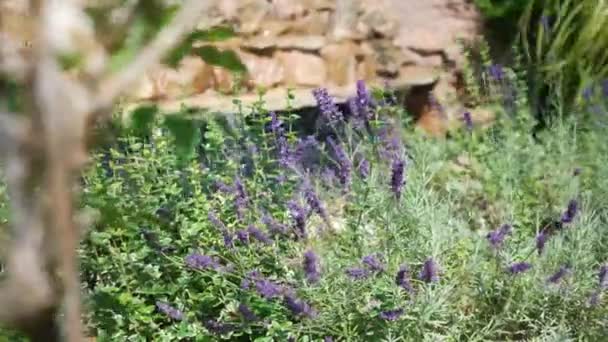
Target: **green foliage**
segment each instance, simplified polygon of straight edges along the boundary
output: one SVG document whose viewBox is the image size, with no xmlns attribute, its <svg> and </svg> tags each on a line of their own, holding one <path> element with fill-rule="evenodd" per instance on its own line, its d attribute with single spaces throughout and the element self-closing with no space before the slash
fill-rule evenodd
<svg viewBox="0 0 608 342">
<path fill-rule="evenodd" d="M 400 110 L 390 106 L 378 107 L 370 124 L 372 136 L 349 124 L 335 128 L 355 170 L 362 155 L 372 164 L 369 178 L 354 175 L 348 189 L 324 175 L 324 168 L 313 167 L 306 173 L 279 166 L 276 136 L 267 130 L 270 119 L 261 108 L 232 123 L 208 116 L 194 122 L 183 116 L 156 117 L 154 107 L 138 109 L 131 127 L 147 128 L 126 130 L 112 148 L 98 151 L 95 166 L 84 175 L 82 206 L 100 209 L 102 219 L 85 239 L 80 253 L 90 315 L 86 321 L 100 341 L 120 340 L 267 341 L 277 340 L 320 341 L 328 335 L 337 340 L 428 340 L 540 340 L 553 336 L 582 340 L 600 340 L 605 334 L 606 306 L 588 307 L 588 299 L 598 288 L 598 271 L 608 252 L 605 230 L 608 213 L 602 201 L 608 193 L 608 146 L 599 143 L 607 131 L 572 120 L 555 122 L 548 130 L 533 137 L 527 107 L 519 106 L 515 117 L 497 105 L 498 121 L 492 128 L 454 131 L 452 139 L 439 143 L 415 133 L 407 123 L 402 129 L 409 149 L 387 158 L 380 128 L 393 123 L 383 113 Z M 304 207 L 300 186 L 306 178 L 323 201 L 334 231 L 314 212 L 307 221 L 308 238 L 296 239 L 290 235 L 272 235 L 262 220 L 266 213 L 290 230 L 293 223 L 287 203 L 295 198 Z M 319 313 L 315 318 L 295 317 L 281 299 L 265 299 L 253 288 L 242 286 L 251 270 L 258 270 L 265 278 L 289 287 Z M 557 220 L 572 197 L 581 201 L 581 213 L 572 224 L 550 239 L 542 255 L 535 251 L 535 237 L 546 220 Z M 344 271 L 361 263 L 361 257 L 380 252 L 385 269 L 362 280 L 351 280 Z M 273 238 L 272 244 L 234 239 L 234 248 L 226 248 L 223 233 L 247 229 L 252 224 Z M 392 158 L 407 158 L 406 185 L 401 200 L 396 200 L 390 186 Z M 312 249 L 319 255 L 321 276 L 319 283 L 308 283 L 303 267 L 303 252 Z M 515 227 L 500 249 L 492 250 L 486 238 L 487 233 L 506 222 Z M 417 277 L 428 257 L 436 259 L 441 270 L 439 283 L 426 283 Z M 197 252 L 214 258 L 220 266 L 200 269 L 189 267 L 187 256 Z M 246 209 L 238 214 L 238 192 L 218 188 L 218 182 L 236 186 L 237 177 L 243 184 L 247 199 Z M 394 283 L 400 265 L 408 264 L 414 292 L 409 292 Z M 166 302 L 184 312 L 184 320 L 174 320 L 154 307 L 157 301 Z M 530 271 L 519 275 L 508 274 L 504 269 L 513 262 L 526 260 L 534 265 Z M 547 283 L 547 278 L 566 263 L 574 272 L 557 284 Z M 321 141 L 318 165 L 332 166 L 336 157 Z M 481 90 L 486 102 L 503 103 L 499 97 L 491 96 L 499 86 L 489 81 Z M 402 307 L 405 314 L 393 322 L 380 319 L 380 312 Z M 258 318 L 248 322 L 239 311 L 239 304 L 246 304 Z M 294 141 L 293 121 L 284 124 L 288 141 Z M 208 216 L 213 212 L 225 227 L 218 227 Z M 210 320 L 229 328 L 220 334 Z M 575 166 L 583 169 L 579 176 L 572 176 Z M 375 90 L 376 101 L 385 95 Z"/>
<path fill-rule="evenodd" d="M 523 29 L 521 34 L 525 55 L 532 70 L 532 100 L 543 101 L 547 110 L 555 109 L 555 102 L 563 110 L 560 114 L 566 114 L 577 110 L 589 100 L 582 97 L 586 88 L 596 85 L 604 79 L 608 79 L 608 18 L 605 14 L 608 9 L 606 2 L 597 0 L 569 1 L 547 0 L 536 0 L 531 2 L 522 19 Z M 534 15 L 537 8 L 543 8 L 541 19 Z M 549 99 L 548 94 L 555 95 Z"/>
</svg>

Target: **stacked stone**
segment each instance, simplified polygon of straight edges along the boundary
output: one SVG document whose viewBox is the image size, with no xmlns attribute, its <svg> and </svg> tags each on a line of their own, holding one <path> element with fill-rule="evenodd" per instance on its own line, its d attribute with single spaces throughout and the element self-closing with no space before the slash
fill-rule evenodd
<svg viewBox="0 0 608 342">
<path fill-rule="evenodd" d="M 259 87 L 268 88 L 307 88 L 322 87 L 334 88 L 352 85 L 360 79 L 372 82 L 391 80 L 398 83 L 430 75 L 430 68 L 441 67 L 444 63 L 441 53 L 431 54 L 406 51 L 397 45 L 399 29 L 398 18 L 392 17 L 388 5 L 381 1 L 354 0 L 222 0 L 213 6 L 202 21 L 201 28 L 223 24 L 232 25 L 237 31 L 237 37 L 213 44 L 221 49 L 229 49 L 235 51 L 249 71 L 241 84 L 250 90 Z M 231 73 L 218 67 L 209 66 L 196 57 L 187 57 L 177 70 L 164 69 L 153 76 L 142 93 L 147 94 L 165 91 L 167 97 L 173 98 L 205 92 L 210 89 L 224 93 L 231 93 L 237 81 Z"/>
</svg>

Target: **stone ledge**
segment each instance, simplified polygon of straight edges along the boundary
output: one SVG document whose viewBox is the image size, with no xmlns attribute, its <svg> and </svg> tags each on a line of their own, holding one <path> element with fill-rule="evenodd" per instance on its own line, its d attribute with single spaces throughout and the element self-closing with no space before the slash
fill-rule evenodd
<svg viewBox="0 0 608 342">
<path fill-rule="evenodd" d="M 137 107 L 148 104 L 156 104 L 161 113 L 177 112 L 182 108 L 200 108 L 212 113 L 227 114 L 232 114 L 238 111 L 237 100 L 245 111 L 260 101 L 260 95 L 253 93 L 238 95 L 224 95 L 210 89 L 204 93 L 181 99 L 169 100 L 145 101 L 132 102 L 123 107 L 125 113 L 129 113 Z M 290 109 L 295 111 L 316 106 L 316 102 L 312 93 L 313 87 L 299 87 L 290 89 L 293 97 L 288 109 L 288 90 L 284 88 L 275 88 L 267 90 L 262 97 L 265 109 L 269 111 L 283 111 Z M 407 93 L 410 89 L 423 86 L 431 88 L 439 79 L 439 72 L 432 69 L 420 69 L 419 72 L 409 74 L 407 78 L 388 80 L 386 84 L 400 94 Z M 336 104 L 346 103 L 350 97 L 356 95 L 356 83 L 348 86 L 328 88 L 329 94 L 334 97 Z M 377 82 L 368 82 L 369 87 L 384 87 L 383 83 Z"/>
</svg>

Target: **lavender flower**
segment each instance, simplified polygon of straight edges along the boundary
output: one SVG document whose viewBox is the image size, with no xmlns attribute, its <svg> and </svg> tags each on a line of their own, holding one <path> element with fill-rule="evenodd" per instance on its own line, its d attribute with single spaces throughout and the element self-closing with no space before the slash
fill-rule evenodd
<svg viewBox="0 0 608 342">
<path fill-rule="evenodd" d="M 404 179 L 404 171 L 405 163 L 401 160 L 398 159 L 393 162 L 392 168 L 391 181 L 391 188 L 398 201 L 401 196 L 403 185 L 405 184 Z"/>
<path fill-rule="evenodd" d="M 575 177 L 580 175 L 582 173 L 582 169 L 578 167 L 576 168 L 575 168 L 573 172 L 573 176 L 575 176 Z"/>
<path fill-rule="evenodd" d="M 259 241 L 266 244 L 271 244 L 272 240 L 258 228 L 252 225 L 250 225 L 249 227 L 248 225 L 247 233 L 254 238 Z"/>
<path fill-rule="evenodd" d="M 241 241 L 244 244 L 248 244 L 249 242 L 249 235 L 247 231 L 245 230 L 237 230 L 236 232 L 236 236 L 240 242 Z"/>
<path fill-rule="evenodd" d="M 210 319 L 205 322 L 204 325 L 206 329 L 215 334 L 222 335 L 227 333 L 233 330 L 233 327 L 227 324 L 220 322 L 216 320 Z"/>
<path fill-rule="evenodd" d="M 592 100 L 594 93 L 594 91 L 593 86 L 589 86 L 583 89 L 582 97 L 588 102 L 589 102 Z"/>
<path fill-rule="evenodd" d="M 602 91 L 604 97 L 607 98 L 608 98 L 608 79 L 604 79 L 601 83 Z"/>
<path fill-rule="evenodd" d="M 329 221 L 329 216 L 326 210 L 321 201 L 308 182 L 305 182 L 303 192 L 304 196 L 311 210 L 315 212 L 321 216 L 325 221 Z"/>
<path fill-rule="evenodd" d="M 294 200 L 288 201 L 288 207 L 293 220 L 294 220 L 294 226 L 296 234 L 299 238 L 306 238 L 306 220 L 308 216 L 308 212 L 302 207 Z"/>
<path fill-rule="evenodd" d="M 507 271 L 512 274 L 517 274 L 525 272 L 531 269 L 532 267 L 533 266 L 529 263 L 525 262 L 517 262 L 512 264 L 508 267 Z"/>
<path fill-rule="evenodd" d="M 500 228 L 487 234 L 487 236 L 486 237 L 493 248 L 499 248 L 502 244 L 507 235 L 510 235 L 512 231 L 512 226 L 508 224 L 503 224 Z"/>
<path fill-rule="evenodd" d="M 319 260 L 317 255 L 311 249 L 304 254 L 304 258 L 303 267 L 307 277 L 307 280 L 311 283 L 317 283 L 320 277 L 320 273 L 318 268 Z"/>
<path fill-rule="evenodd" d="M 255 314 L 246 304 L 242 303 L 240 303 L 238 309 L 239 312 L 243 317 L 246 321 L 253 321 L 257 320 L 257 318 Z"/>
<path fill-rule="evenodd" d="M 296 297 L 291 294 L 287 294 L 284 298 L 284 302 L 286 307 L 291 311 L 293 315 L 298 316 L 302 316 L 312 318 L 317 314 L 313 308 L 307 303 L 302 300 L 297 299 Z"/>
<path fill-rule="evenodd" d="M 265 279 L 260 279 L 255 282 L 256 291 L 264 298 L 269 299 L 275 298 L 281 295 L 284 289 L 279 285 L 269 280 Z"/>
<path fill-rule="evenodd" d="M 378 134 L 381 140 L 383 149 L 380 149 L 380 154 L 383 158 L 388 160 L 392 160 L 400 158 L 401 151 L 402 147 L 401 144 L 401 140 L 399 136 L 389 131 L 388 127 L 383 127 Z"/>
<path fill-rule="evenodd" d="M 370 276 L 371 272 L 369 270 L 357 267 L 353 267 L 352 268 L 348 268 L 345 272 L 347 276 L 356 280 L 359 280 L 364 279 Z"/>
<path fill-rule="evenodd" d="M 218 229 L 222 231 L 222 230 L 226 230 L 226 227 L 216 215 L 213 211 L 209 211 L 208 214 L 208 218 L 211 223 Z"/>
<path fill-rule="evenodd" d="M 226 230 L 223 230 L 222 233 L 224 245 L 227 248 L 233 248 L 234 246 L 233 240 L 233 236 Z"/>
<path fill-rule="evenodd" d="M 394 321 L 401 317 L 403 315 L 404 311 L 403 309 L 399 308 L 400 309 L 389 310 L 381 312 L 379 315 L 380 318 L 387 321 Z"/>
<path fill-rule="evenodd" d="M 562 223 L 567 224 L 573 222 L 574 219 L 578 211 L 578 202 L 574 199 L 570 200 L 570 201 L 566 210 L 562 215 L 561 220 Z"/>
<path fill-rule="evenodd" d="M 274 219 L 273 217 L 268 214 L 264 214 L 263 218 L 262 216 L 262 221 L 266 226 L 269 232 L 274 236 L 279 235 L 283 235 L 287 233 L 287 228 L 285 225 L 281 224 Z"/>
<path fill-rule="evenodd" d="M 332 337 L 328 336 L 325 336 L 324 338 L 324 342 L 332 342 L 334 341 Z"/>
<path fill-rule="evenodd" d="M 370 164 L 368 160 L 364 158 L 362 158 L 359 164 L 358 170 L 359 174 L 362 179 L 366 179 L 369 177 L 370 171 Z"/>
<path fill-rule="evenodd" d="M 318 164 L 319 160 L 320 151 L 318 142 L 314 136 L 311 135 L 303 139 L 300 139 L 296 148 L 293 158 L 296 161 L 301 165 L 304 170 L 311 170 L 314 166 Z"/>
<path fill-rule="evenodd" d="M 401 287 L 407 291 L 411 293 L 413 292 L 413 288 L 411 284 L 410 278 L 409 271 L 408 267 L 406 265 L 402 265 L 397 273 L 395 281 L 397 285 Z"/>
<path fill-rule="evenodd" d="M 601 298 L 601 292 L 596 290 L 596 291 L 593 292 L 588 301 L 588 305 L 592 307 L 599 305 Z"/>
<path fill-rule="evenodd" d="M 367 266 L 370 270 L 375 272 L 379 272 L 384 271 L 385 267 L 378 257 L 378 255 L 371 254 L 371 255 L 364 256 L 362 259 L 362 263 Z"/>
<path fill-rule="evenodd" d="M 570 269 L 566 266 L 561 266 L 558 271 L 557 271 L 547 279 L 547 283 L 548 282 L 556 284 L 560 282 L 562 278 L 563 278 L 568 274 L 570 273 Z"/>
<path fill-rule="evenodd" d="M 469 111 L 463 113 L 463 120 L 467 129 L 467 130 L 471 131 L 473 128 L 473 122 L 471 114 Z"/>
<path fill-rule="evenodd" d="M 544 251 L 544 247 L 550 236 L 546 230 L 541 230 L 536 237 L 536 246 L 539 256 Z"/>
<path fill-rule="evenodd" d="M 234 184 L 235 192 L 235 204 L 237 215 L 240 221 L 244 219 L 244 212 L 248 203 L 248 197 L 246 192 L 245 187 L 241 180 L 237 177 Z"/>
<path fill-rule="evenodd" d="M 599 282 L 599 287 L 602 289 L 607 289 L 608 287 L 608 264 L 606 264 L 601 266 L 598 274 Z"/>
<path fill-rule="evenodd" d="M 210 269 L 216 270 L 221 267 L 215 258 L 210 257 L 212 256 L 197 254 L 199 253 L 194 253 L 189 255 L 185 258 L 185 262 L 188 267 L 195 269 L 203 270 Z"/>
<path fill-rule="evenodd" d="M 334 182 L 336 178 L 336 174 L 334 170 L 332 168 L 326 167 L 321 173 L 321 178 L 326 185 L 330 187 L 334 185 Z"/>
<path fill-rule="evenodd" d="M 252 281 L 255 281 L 261 279 L 261 275 L 258 270 L 255 270 L 251 271 L 242 279 L 241 284 L 241 289 L 245 290 L 249 290 Z"/>
<path fill-rule="evenodd" d="M 438 274 L 439 272 L 437 263 L 431 258 L 429 258 L 424 262 L 423 267 L 419 275 L 419 278 L 425 282 L 429 283 L 434 282 L 438 282 L 439 280 L 439 276 Z"/>
<path fill-rule="evenodd" d="M 493 64 L 488 67 L 488 72 L 491 78 L 494 80 L 499 82 L 503 80 L 505 76 L 504 71 L 502 65 L 498 64 Z"/>
<path fill-rule="evenodd" d="M 321 113 L 326 120 L 331 123 L 337 122 L 343 119 L 343 115 L 339 110 L 333 99 L 325 88 L 318 88 L 313 91 L 313 95 L 316 101 Z"/>
<path fill-rule="evenodd" d="M 270 124 L 270 128 L 271 132 L 276 133 L 274 134 L 282 133 L 282 128 L 283 122 L 280 120 L 275 112 L 270 112 L 269 114 L 271 118 Z"/>
<path fill-rule="evenodd" d="M 167 303 L 159 301 L 156 301 L 156 306 L 158 310 L 172 319 L 177 320 L 183 320 L 184 316 L 183 312 L 176 308 L 175 308 Z"/>
<path fill-rule="evenodd" d="M 219 180 L 215 180 L 217 181 L 214 181 L 213 186 L 214 191 L 218 191 L 224 193 L 231 193 L 235 190 L 230 186 Z"/>
<path fill-rule="evenodd" d="M 333 138 L 329 137 L 327 139 L 328 143 L 331 147 L 335 155 L 336 161 L 338 165 L 338 177 L 342 185 L 348 185 L 350 182 L 351 172 L 352 168 L 352 164 L 341 145 L 335 142 Z"/>
<path fill-rule="evenodd" d="M 357 94 L 354 100 L 354 108 L 353 114 L 356 114 L 356 118 L 365 126 L 369 125 L 370 114 L 370 110 L 372 98 L 363 80 L 358 80 L 356 84 Z"/>
</svg>

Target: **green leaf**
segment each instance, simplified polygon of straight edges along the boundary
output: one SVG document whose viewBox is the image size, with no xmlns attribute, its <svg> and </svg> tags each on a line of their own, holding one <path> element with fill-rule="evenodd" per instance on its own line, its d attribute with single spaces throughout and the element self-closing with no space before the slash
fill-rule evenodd
<svg viewBox="0 0 608 342">
<path fill-rule="evenodd" d="M 131 130 L 136 136 L 140 136 L 144 135 L 150 131 L 156 115 L 158 111 L 158 107 L 155 105 L 148 105 L 139 107 L 132 112 L 132 117 Z"/>
<path fill-rule="evenodd" d="M 198 131 L 193 119 L 185 118 L 178 114 L 173 114 L 165 116 L 164 124 L 174 137 L 177 149 L 177 154 L 183 161 L 189 157 L 194 151 L 194 147 L 198 139 Z"/>
<path fill-rule="evenodd" d="M 192 41 L 201 41 L 214 42 L 223 41 L 231 38 L 235 36 L 236 34 L 232 27 L 226 26 L 217 26 L 219 27 L 214 27 L 207 30 L 197 30 L 192 33 L 189 38 Z"/>
<path fill-rule="evenodd" d="M 219 66 L 234 72 L 246 72 L 247 69 L 235 52 L 230 50 L 222 51 L 217 48 L 213 46 L 204 46 L 195 49 L 191 52 L 200 57 L 207 63 L 211 65 Z"/>
</svg>

